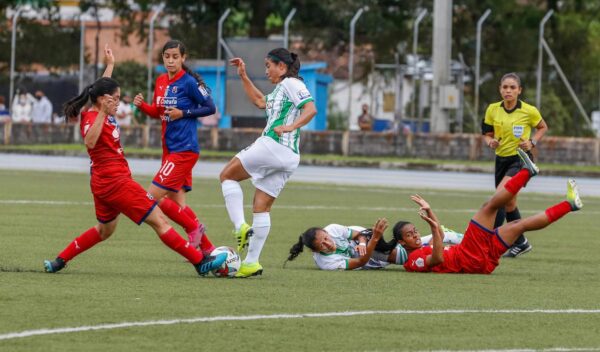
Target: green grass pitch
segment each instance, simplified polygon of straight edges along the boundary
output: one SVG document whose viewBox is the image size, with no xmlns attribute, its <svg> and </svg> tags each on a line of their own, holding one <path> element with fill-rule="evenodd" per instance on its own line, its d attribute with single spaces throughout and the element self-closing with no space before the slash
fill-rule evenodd
<svg viewBox="0 0 600 352">
<path fill-rule="evenodd" d="M 0 340 L 0 351 L 225 351 L 379 351 L 529 349 L 600 349 L 600 235 L 597 224 L 600 213 L 600 199 L 582 196 L 586 207 L 579 213 L 570 214 L 551 227 L 528 236 L 535 249 L 519 259 L 504 260 L 492 275 L 451 275 L 406 273 L 397 266 L 380 271 L 326 272 L 316 270 L 308 251 L 282 269 L 289 248 L 305 228 L 333 223 L 369 226 L 379 217 L 387 217 L 392 224 L 401 219 L 415 222 L 423 235 L 429 232 L 426 224 L 421 221 L 407 195 L 417 192 L 426 198 L 446 226 L 462 231 L 475 210 L 490 196 L 491 192 L 436 191 L 289 183 L 272 209 L 272 229 L 260 260 L 265 269 L 264 276 L 246 279 L 200 278 L 181 257 L 167 249 L 147 225 L 137 226 L 123 216 L 113 237 L 73 260 L 64 271 L 53 275 L 42 273 L 42 260 L 54 258 L 74 237 L 96 223 L 87 174 L 21 172 L 0 170 L 0 335 L 22 331 L 133 322 L 211 317 L 373 311 L 401 311 L 405 313 L 245 320 L 223 320 L 165 325 L 134 326 L 93 331 L 61 333 Z M 214 244 L 235 246 L 218 181 L 195 178 L 194 190 L 187 199 L 206 225 Z M 522 194 L 519 206 L 523 215 L 530 215 L 562 200 L 559 196 Z M 250 182 L 244 183 L 246 205 L 253 198 Z M 147 178 L 136 178 L 145 187 L 151 180 Z M 251 222 L 251 208 L 246 208 L 247 221 Z M 580 313 L 566 312 L 570 309 L 586 310 Z M 389 228 L 384 238 L 392 236 Z"/>
</svg>

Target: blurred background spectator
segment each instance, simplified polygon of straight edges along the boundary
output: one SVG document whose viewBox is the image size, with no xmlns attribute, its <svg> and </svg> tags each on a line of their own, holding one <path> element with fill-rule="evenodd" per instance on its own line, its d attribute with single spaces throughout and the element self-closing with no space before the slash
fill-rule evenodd
<svg viewBox="0 0 600 352">
<path fill-rule="evenodd" d="M 52 117 L 53 109 L 52 104 L 50 101 L 40 89 L 35 92 L 35 100 L 32 106 L 32 123 L 44 123 L 48 124 L 52 122 Z"/>
</svg>

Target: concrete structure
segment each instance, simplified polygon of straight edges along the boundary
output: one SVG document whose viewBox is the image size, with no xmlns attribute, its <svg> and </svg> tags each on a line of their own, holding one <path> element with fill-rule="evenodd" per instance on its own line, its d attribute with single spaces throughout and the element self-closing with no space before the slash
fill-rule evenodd
<svg viewBox="0 0 600 352">
<path fill-rule="evenodd" d="M 492 150 L 486 147 L 482 136 L 478 134 L 414 134 L 404 135 L 393 133 L 386 133 L 351 131 L 302 131 L 300 147 L 302 153 L 347 155 L 356 156 L 379 156 L 430 159 L 438 159 L 492 161 L 494 157 Z M 546 136 L 538 145 L 534 153 L 539 149 L 538 161 L 546 163 L 554 163 L 572 165 L 600 165 L 600 139 L 592 138 L 552 137 Z M 0 123 L 0 143 L 5 145 L 60 144 L 76 143 L 73 138 L 75 125 L 37 125 Z M 202 149 L 209 150 L 238 151 L 250 145 L 261 133 L 261 129 L 220 129 L 199 129 L 199 141 Z M 159 148 L 161 144 L 161 133 L 160 126 L 130 126 L 121 129 L 121 139 L 124 147 L 150 147 Z"/>
</svg>

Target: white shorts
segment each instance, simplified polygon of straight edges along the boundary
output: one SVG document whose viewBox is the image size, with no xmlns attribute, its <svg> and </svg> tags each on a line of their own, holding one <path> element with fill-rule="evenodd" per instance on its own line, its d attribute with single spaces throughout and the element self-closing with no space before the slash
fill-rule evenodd
<svg viewBox="0 0 600 352">
<path fill-rule="evenodd" d="M 299 163 L 300 157 L 289 148 L 278 143 L 270 137 L 265 136 L 261 136 L 251 145 L 238 153 L 236 157 L 240 160 L 243 167 L 252 178 L 252 182 L 255 187 L 275 198 L 279 195 L 288 179 L 296 169 Z"/>
</svg>

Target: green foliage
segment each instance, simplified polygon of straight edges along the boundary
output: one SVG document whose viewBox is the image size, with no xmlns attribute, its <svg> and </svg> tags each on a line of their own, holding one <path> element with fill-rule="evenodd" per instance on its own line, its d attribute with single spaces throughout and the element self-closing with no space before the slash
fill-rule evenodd
<svg viewBox="0 0 600 352">
<path fill-rule="evenodd" d="M 114 69 L 112 77 L 116 79 L 120 83 L 122 94 L 128 93 L 132 97 L 139 93 L 146 94 L 147 86 L 147 67 L 134 61 L 128 60 L 129 61 L 118 62 Z M 147 97 L 146 100 L 151 99 Z"/>
</svg>

